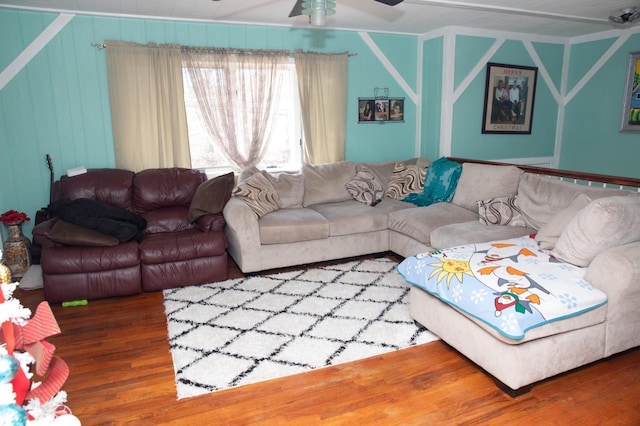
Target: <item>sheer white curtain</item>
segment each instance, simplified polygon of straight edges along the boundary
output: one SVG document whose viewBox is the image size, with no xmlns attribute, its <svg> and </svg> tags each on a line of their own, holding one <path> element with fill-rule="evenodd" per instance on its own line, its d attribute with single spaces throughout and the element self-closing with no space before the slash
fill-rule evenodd
<svg viewBox="0 0 640 426">
<path fill-rule="evenodd" d="M 153 43 L 147 45 L 111 40 L 107 40 L 107 67 L 116 163 L 116 167 L 137 171 L 149 168 L 166 167 L 187 167 L 191 165 L 182 79 L 181 54 L 179 45 L 157 45 Z"/>
<path fill-rule="evenodd" d="M 186 75 L 185 84 L 191 84 L 199 105 L 203 120 L 213 144 L 229 161 L 240 169 L 257 165 L 264 156 L 273 118 L 276 114 L 289 52 L 284 50 L 277 51 L 212 48 L 183 48 L 183 65 Z"/>
<path fill-rule="evenodd" d="M 344 160 L 346 129 L 347 97 L 347 68 L 348 54 L 327 54 L 307 52 L 296 50 L 294 56 L 299 88 L 304 134 L 304 161 L 314 164 L 340 161 Z"/>
</svg>

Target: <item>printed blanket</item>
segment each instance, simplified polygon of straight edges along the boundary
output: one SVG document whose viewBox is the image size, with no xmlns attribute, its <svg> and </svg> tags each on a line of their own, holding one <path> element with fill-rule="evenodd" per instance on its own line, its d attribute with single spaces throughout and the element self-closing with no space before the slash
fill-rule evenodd
<svg viewBox="0 0 640 426">
<path fill-rule="evenodd" d="M 533 238 L 527 236 L 508 240 L 461 246 L 420 254 L 407 258 L 398 266 L 398 270 L 408 283 L 422 289 L 471 316 L 482 321 L 505 336 L 514 339 L 522 339 L 527 330 L 551 322 L 577 315 L 602 305 L 607 302 L 607 296 L 584 280 L 586 269 L 562 262 L 550 255 L 548 250 L 541 250 Z"/>
</svg>

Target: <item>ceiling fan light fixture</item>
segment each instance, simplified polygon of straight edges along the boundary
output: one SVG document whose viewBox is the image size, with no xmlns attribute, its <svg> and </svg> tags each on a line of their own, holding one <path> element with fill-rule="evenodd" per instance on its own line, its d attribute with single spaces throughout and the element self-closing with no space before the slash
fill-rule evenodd
<svg viewBox="0 0 640 426">
<path fill-rule="evenodd" d="M 629 23 L 639 18 L 640 18 L 640 9 L 633 7 L 628 8 L 620 9 L 621 15 L 613 15 L 609 16 L 609 20 L 616 23 L 621 24 Z"/>
<path fill-rule="evenodd" d="M 302 2 L 302 14 L 310 16 L 309 17 L 311 25 L 316 26 L 322 26 L 326 24 L 326 16 L 334 15 L 335 13 L 336 2 L 331 0 L 306 0 Z"/>
</svg>

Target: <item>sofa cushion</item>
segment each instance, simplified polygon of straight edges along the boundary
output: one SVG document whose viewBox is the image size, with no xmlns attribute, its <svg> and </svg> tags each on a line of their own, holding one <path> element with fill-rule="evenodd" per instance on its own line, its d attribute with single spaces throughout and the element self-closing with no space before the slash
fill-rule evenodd
<svg viewBox="0 0 640 426">
<path fill-rule="evenodd" d="M 640 197 L 618 196 L 596 199 L 578 213 L 569 223 L 562 232 L 552 252 L 554 256 L 566 262 L 579 266 L 588 266 L 599 253 L 609 248 L 633 242 L 640 241 Z"/>
<path fill-rule="evenodd" d="M 279 209 L 280 205 L 280 201 L 278 195 L 269 179 L 260 173 L 255 173 L 244 181 L 240 183 L 234 191 L 234 195 L 240 198 L 260 217 L 268 213 Z"/>
<path fill-rule="evenodd" d="M 545 249 L 553 249 L 566 225 L 576 216 L 578 212 L 587 206 L 591 201 L 590 197 L 585 194 L 579 194 L 571 203 L 568 207 L 560 211 L 550 218 L 548 222 L 542 226 L 535 236 L 535 240 L 539 243 L 540 248 Z"/>
<path fill-rule="evenodd" d="M 408 236 L 426 245 L 430 245 L 430 235 L 436 229 L 442 226 L 454 223 L 458 223 L 478 220 L 478 214 L 464 208 L 448 203 L 437 203 L 426 207 L 406 209 L 393 212 L 389 216 L 389 229 Z"/>
<path fill-rule="evenodd" d="M 262 173 L 270 180 L 280 200 L 280 208 L 300 208 L 303 206 L 304 192 L 304 176 L 299 173 L 288 173 L 284 172 L 280 173 L 270 173 L 263 171 Z"/>
<path fill-rule="evenodd" d="M 424 187 L 426 173 L 427 169 L 419 165 L 413 165 L 402 162 L 397 162 L 394 166 L 393 174 L 385 190 L 385 197 L 401 200 L 411 193 L 421 193 Z"/>
<path fill-rule="evenodd" d="M 220 213 L 230 198 L 235 184 L 235 177 L 233 171 L 229 173 L 215 177 L 204 182 L 199 185 L 189 207 L 188 214 L 188 218 L 190 222 L 194 222 L 199 218 L 206 215 Z"/>
<path fill-rule="evenodd" d="M 496 240 L 515 238 L 531 234 L 532 229 L 518 226 L 485 225 L 476 220 L 470 222 L 458 223 L 442 226 L 432 231 L 430 238 L 431 246 L 435 249 L 442 249 L 450 247 L 480 243 Z"/>
<path fill-rule="evenodd" d="M 523 173 L 518 189 L 517 205 L 522 211 L 527 225 L 538 230 L 561 210 L 569 206 L 576 197 L 582 193 L 589 195 L 592 200 L 598 198 L 630 194 L 629 191 L 575 184 L 544 176 L 528 173 Z"/>
<path fill-rule="evenodd" d="M 410 203 L 405 202 L 386 197 L 383 198 L 379 203 L 375 205 L 375 208 L 384 212 L 387 214 L 400 210 L 416 208 L 416 206 Z"/>
<path fill-rule="evenodd" d="M 325 239 L 329 237 L 329 223 L 321 214 L 309 208 L 287 208 L 269 213 L 259 219 L 259 223 L 260 241 L 262 245 L 288 243 L 321 239 Z"/>
<path fill-rule="evenodd" d="M 516 196 L 505 196 L 479 201 L 477 202 L 479 218 L 480 223 L 487 225 L 505 225 L 526 227 L 522 213 L 519 208 L 515 205 Z"/>
<path fill-rule="evenodd" d="M 346 185 L 355 175 L 355 163 L 351 161 L 344 161 L 340 162 L 321 164 L 304 164 L 302 173 L 304 177 L 304 184 L 305 190 L 303 202 L 304 207 L 320 203 L 338 202 L 352 199 L 351 194 L 346 190 Z"/>
<path fill-rule="evenodd" d="M 329 224 L 329 236 L 351 235 L 354 234 L 378 231 L 387 229 L 388 215 L 382 211 L 373 207 L 368 206 L 354 200 L 343 201 L 345 202 L 333 203 L 326 203 L 314 205 L 311 208 L 319 213 L 326 219 Z"/>
<path fill-rule="evenodd" d="M 298 173 L 291 173 L 285 172 L 275 173 L 271 173 L 265 170 L 260 170 L 254 166 L 243 169 L 240 173 L 238 179 L 238 185 L 240 185 L 256 173 L 262 173 L 271 183 L 280 200 L 280 208 L 297 208 L 302 207 L 304 192 L 304 178 L 302 174 Z"/>
<path fill-rule="evenodd" d="M 384 194 L 384 189 L 382 185 L 368 167 L 364 166 L 356 173 L 356 176 L 351 181 L 347 183 L 346 188 L 356 201 L 358 201 L 367 205 L 371 205 L 381 200 Z"/>
<path fill-rule="evenodd" d="M 114 246 L 119 244 L 119 240 L 114 236 L 105 234 L 93 229 L 87 228 L 70 223 L 63 220 L 57 220 L 46 234 L 48 238 L 57 243 L 61 244 L 79 246 Z"/>
<path fill-rule="evenodd" d="M 377 181 L 386 189 L 392 177 L 396 161 L 388 161 L 384 162 L 362 163 L 356 164 L 356 173 L 366 168 L 375 176 Z"/>
<path fill-rule="evenodd" d="M 514 195 L 517 193 L 520 179 L 523 173 L 522 170 L 515 166 L 507 165 L 503 166 L 471 163 L 462 163 L 462 171 L 457 186 L 455 194 L 451 202 L 459 206 L 475 211 L 477 208 L 476 201 L 505 196 Z"/>
</svg>

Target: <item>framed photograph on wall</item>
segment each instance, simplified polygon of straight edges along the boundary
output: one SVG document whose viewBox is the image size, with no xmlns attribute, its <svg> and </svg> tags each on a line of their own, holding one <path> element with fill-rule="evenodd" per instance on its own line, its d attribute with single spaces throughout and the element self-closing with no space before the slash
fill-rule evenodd
<svg viewBox="0 0 640 426">
<path fill-rule="evenodd" d="M 538 69 L 534 67 L 521 66 L 492 63 L 487 63 L 485 93 L 483 113 L 482 133 L 497 134 L 531 134 L 535 91 Z"/>
<path fill-rule="evenodd" d="M 404 122 L 404 98 L 358 98 L 358 123 L 376 122 L 380 123 L 387 122 Z"/>
<path fill-rule="evenodd" d="M 640 131 L 640 52 L 629 53 L 627 73 L 625 87 L 622 112 L 621 117 L 620 131 L 626 132 L 631 131 Z"/>
</svg>

